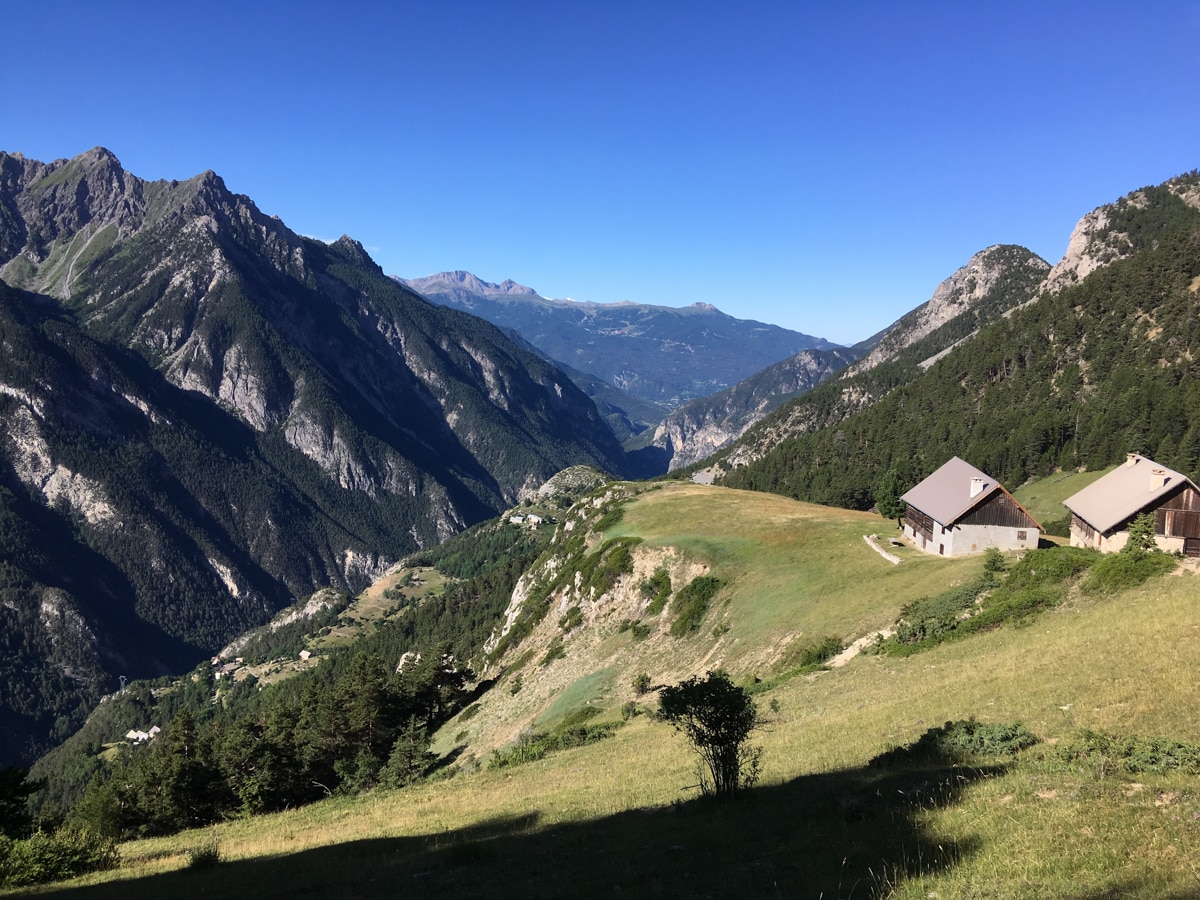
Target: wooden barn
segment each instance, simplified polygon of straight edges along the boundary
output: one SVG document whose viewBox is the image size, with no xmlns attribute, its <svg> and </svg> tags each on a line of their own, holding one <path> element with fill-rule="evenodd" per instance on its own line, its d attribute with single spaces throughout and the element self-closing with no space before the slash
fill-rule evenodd
<svg viewBox="0 0 1200 900">
<path fill-rule="evenodd" d="M 1001 550 L 1035 549 L 1038 545 L 1041 527 L 998 481 L 955 456 L 901 497 L 908 506 L 904 515 L 904 533 L 919 549 L 945 556 L 959 556 L 981 553 L 992 546 Z"/>
<path fill-rule="evenodd" d="M 1072 546 L 1093 547 L 1107 553 L 1120 550 L 1127 542 L 1129 524 L 1138 515 L 1148 512 L 1155 514 L 1156 545 L 1165 552 L 1182 552 L 1190 556 L 1200 556 L 1200 489 L 1187 477 L 1139 454 L 1130 453 L 1125 463 L 1065 500 L 1064 504 L 1071 513 L 1070 537 Z"/>
</svg>

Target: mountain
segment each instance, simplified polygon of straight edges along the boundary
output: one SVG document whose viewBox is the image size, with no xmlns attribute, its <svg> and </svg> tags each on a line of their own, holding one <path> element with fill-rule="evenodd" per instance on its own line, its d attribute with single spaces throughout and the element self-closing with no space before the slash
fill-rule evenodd
<svg viewBox="0 0 1200 900">
<path fill-rule="evenodd" d="M 806 350 L 770 366 L 729 388 L 710 396 L 687 402 L 669 413 L 653 429 L 626 443 L 626 449 L 658 448 L 662 451 L 658 461 L 665 461 L 667 471 L 696 463 L 734 441 L 756 422 L 786 401 L 828 379 L 859 357 L 853 349 L 838 349 Z"/>
<path fill-rule="evenodd" d="M 1195 314 L 1200 282 L 1200 174 L 1193 172 L 1157 186 L 1142 188 L 1085 216 L 1075 230 L 1067 256 L 1041 279 L 1030 298 L 935 354 L 928 337 L 907 347 L 898 358 L 816 390 L 764 420 L 717 459 L 727 485 L 758 488 L 852 508 L 870 507 L 875 486 L 890 467 L 912 485 L 955 454 L 1011 486 L 1058 469 L 1102 468 L 1137 450 L 1194 477 L 1200 465 L 1200 388 L 1194 361 L 1200 354 L 1200 335 Z"/>
<path fill-rule="evenodd" d="M 979 328 L 1032 296 L 1031 289 L 1051 270 L 1048 263 L 1024 247 L 1012 245 L 995 245 L 977 253 L 964 265 L 938 286 L 929 300 L 888 327 L 865 355 L 846 370 L 846 377 L 870 369 L 938 331 L 941 345 L 930 360 L 972 334 Z"/>
<path fill-rule="evenodd" d="M 144 181 L 125 171 L 113 153 L 98 147 L 77 157 L 44 163 L 0 152 L 0 497 L 0 613 L 7 642 L 0 659 L 5 677 L 20 675 L 22 689 L 3 693 L 1 759 L 22 758 L 71 730 L 81 711 L 123 673 L 132 677 L 188 667 L 270 613 L 324 585 L 356 591 L 402 556 L 502 510 L 568 465 L 583 464 L 623 474 L 625 456 L 592 402 L 565 375 L 479 318 L 430 303 L 384 275 L 359 244 L 346 236 L 331 245 L 299 236 L 208 171 L 187 181 Z"/>
<path fill-rule="evenodd" d="M 731 317 L 709 304 L 697 303 L 682 309 L 625 302 L 612 304 L 545 299 L 530 288 L 508 281 L 494 285 L 462 271 L 404 280 L 406 284 L 434 302 L 477 314 L 498 325 L 515 330 L 554 361 L 592 375 L 640 399 L 673 408 L 689 400 L 719 392 L 770 365 L 807 349 L 830 349 L 836 346 L 825 340 L 772 325 Z"/>
<path fill-rule="evenodd" d="M 997 245 L 981 251 L 937 287 L 932 298 L 881 332 L 850 348 L 805 351 L 767 368 L 723 392 L 684 404 L 667 415 L 654 430 L 626 443 L 628 449 L 651 446 L 661 449 L 671 470 L 695 464 L 728 445 L 782 404 L 837 376 L 837 385 L 892 360 L 908 359 L 897 364 L 914 374 L 987 323 L 1028 299 L 1051 267 L 1028 249 L 1010 245 Z M 847 403 L 840 408 L 840 415 L 866 406 L 897 377 L 894 365 L 886 370 L 857 380 L 854 387 L 841 391 Z M 811 422 L 811 404 L 801 400 L 793 409 L 797 422 Z M 821 397 L 830 396 L 840 390 L 830 385 Z M 787 425 L 778 430 L 787 433 Z"/>
<path fill-rule="evenodd" d="M 567 375 L 595 404 L 599 412 L 609 425 L 618 441 L 623 443 L 640 434 L 661 419 L 665 409 L 662 405 L 637 398 L 599 378 L 552 359 L 528 341 L 514 329 L 502 328 L 505 334 L 516 343 L 544 359 Z M 639 465 L 631 461 L 636 469 Z"/>
</svg>

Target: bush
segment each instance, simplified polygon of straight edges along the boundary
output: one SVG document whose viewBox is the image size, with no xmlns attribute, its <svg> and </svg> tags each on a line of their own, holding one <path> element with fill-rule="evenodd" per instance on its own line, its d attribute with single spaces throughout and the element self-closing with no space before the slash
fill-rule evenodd
<svg viewBox="0 0 1200 900">
<path fill-rule="evenodd" d="M 947 721 L 944 725 L 927 730 L 916 742 L 890 750 L 873 758 L 869 764 L 873 766 L 890 765 L 903 762 L 928 761 L 943 763 L 968 763 L 979 757 L 1010 756 L 1037 743 L 1039 739 L 1019 723 L 980 723 L 972 718 L 968 720 Z"/>
<path fill-rule="evenodd" d="M 567 610 L 564 615 L 560 617 L 558 625 L 564 632 L 568 632 L 582 625 L 583 623 L 583 616 L 581 608 L 576 604 Z"/>
<path fill-rule="evenodd" d="M 645 638 L 650 634 L 651 627 L 637 620 L 623 619 L 618 630 L 619 633 L 631 632 L 634 640 L 641 640 Z"/>
<path fill-rule="evenodd" d="M 1200 775 L 1200 744 L 1182 742 L 1163 738 L 1120 737 L 1106 732 L 1086 730 L 1073 739 L 1057 748 L 1057 757 L 1066 762 L 1097 764 L 1102 770 L 1111 768 L 1130 774 L 1149 772 L 1159 773 L 1176 772 L 1192 775 Z"/>
<path fill-rule="evenodd" d="M 1068 515 L 1058 519 L 1043 522 L 1043 535 L 1070 538 L 1070 516 Z"/>
<path fill-rule="evenodd" d="M 981 593 L 994 587 L 996 583 L 989 573 L 984 576 L 962 585 L 951 588 L 932 598 L 921 598 L 903 607 L 894 638 L 896 643 L 914 645 L 926 642 L 937 643 L 944 639 L 947 633 L 957 627 L 965 612 L 974 608 Z"/>
<path fill-rule="evenodd" d="M 551 752 L 591 744 L 610 737 L 622 723 L 607 723 L 592 725 L 583 724 L 589 719 L 599 714 L 600 710 L 590 707 L 585 707 L 568 716 L 550 733 L 524 731 L 513 746 L 495 751 L 488 766 L 495 769 L 519 765 L 538 760 Z"/>
<path fill-rule="evenodd" d="M 1159 552 L 1122 552 L 1105 555 L 1093 565 L 1082 585 L 1083 593 L 1095 596 L 1105 596 L 1138 586 L 1152 577 L 1167 573 L 1175 567 L 1174 558 Z"/>
<path fill-rule="evenodd" d="M 89 872 L 116 868 L 119 864 L 119 856 L 113 841 L 86 829 L 62 828 L 52 834 L 38 832 L 26 839 L 16 841 L 0 836 L 0 886 L 13 887 L 59 881 Z"/>
<path fill-rule="evenodd" d="M 218 842 L 214 839 L 192 848 L 188 852 L 189 861 L 188 868 L 193 869 L 201 869 L 214 867 L 219 863 L 221 858 Z"/>
<path fill-rule="evenodd" d="M 664 609 L 672 590 L 670 575 L 665 568 L 658 568 L 652 576 L 641 583 L 640 588 L 643 596 L 650 600 L 646 610 L 647 615 L 657 615 Z"/>
<path fill-rule="evenodd" d="M 670 633 L 679 638 L 698 629 L 712 601 L 722 584 L 720 580 L 712 576 L 699 576 L 692 581 L 678 592 L 672 605 L 672 611 L 675 617 L 670 627 Z"/>
<path fill-rule="evenodd" d="M 554 661 L 561 658 L 565 658 L 566 654 L 565 648 L 561 637 L 556 637 L 549 646 L 545 655 L 539 664 L 544 667 L 549 665 Z"/>
<path fill-rule="evenodd" d="M 702 794 L 725 798 L 734 796 L 740 789 L 751 786 L 757 781 L 761 763 L 761 750 L 746 746 L 749 736 L 758 723 L 758 713 L 753 699 L 745 689 L 735 685 L 723 671 L 710 671 L 703 680 L 693 677 L 673 686 L 666 687 L 661 691 L 659 716 L 685 734 L 699 758 L 698 772 Z"/>
<path fill-rule="evenodd" d="M 985 551 L 984 560 L 984 572 L 992 574 L 998 574 L 1004 572 L 1007 568 L 1003 553 L 997 547 L 990 547 Z"/>
</svg>

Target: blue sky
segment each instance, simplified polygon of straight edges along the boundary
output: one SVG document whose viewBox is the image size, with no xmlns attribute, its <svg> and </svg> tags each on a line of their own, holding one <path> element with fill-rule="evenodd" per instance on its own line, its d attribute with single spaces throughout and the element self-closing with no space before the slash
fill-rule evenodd
<svg viewBox="0 0 1200 900">
<path fill-rule="evenodd" d="M 106 145 L 139 177 L 185 179 L 209 168 L 298 232 L 329 239 L 346 233 L 361 241 L 389 274 L 416 276 L 463 268 L 491 282 L 511 278 L 549 297 L 664 304 L 713 303 L 725 311 L 849 343 L 867 336 L 927 299 L 938 283 L 986 245 L 1019 242 L 1055 263 L 1079 216 L 1136 188 L 1200 167 L 1199 1 L 1010 3 L 596 2 L 323 2 L 51 2 L 11 4 L 4 11 L 6 92 L 0 111 L 0 149 L 47 161 Z"/>
</svg>

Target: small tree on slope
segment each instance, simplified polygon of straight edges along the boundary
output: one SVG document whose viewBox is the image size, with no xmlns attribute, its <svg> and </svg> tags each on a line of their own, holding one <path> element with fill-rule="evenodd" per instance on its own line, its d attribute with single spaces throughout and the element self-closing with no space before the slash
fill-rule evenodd
<svg viewBox="0 0 1200 900">
<path fill-rule="evenodd" d="M 875 497 L 877 510 L 882 517 L 895 520 L 899 529 L 901 526 L 901 519 L 906 509 L 906 504 L 901 498 L 904 492 L 903 485 L 898 471 L 893 467 L 886 472 L 877 488 Z"/>
<path fill-rule="evenodd" d="M 685 734 L 701 761 L 698 769 L 702 793 L 719 797 L 732 797 L 740 788 L 752 786 L 758 778 L 761 762 L 761 749 L 747 746 L 748 737 L 758 723 L 757 707 L 746 690 L 733 684 L 723 671 L 710 671 L 704 679 L 693 676 L 677 685 L 663 688 L 660 695 L 660 717 Z"/>
</svg>

